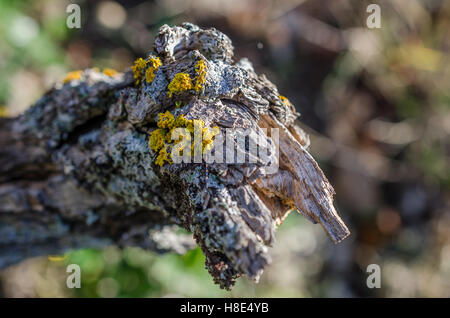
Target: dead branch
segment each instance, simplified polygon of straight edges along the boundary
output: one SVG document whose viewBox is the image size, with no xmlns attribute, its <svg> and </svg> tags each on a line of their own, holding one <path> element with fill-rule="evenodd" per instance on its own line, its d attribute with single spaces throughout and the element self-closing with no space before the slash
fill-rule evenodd
<svg viewBox="0 0 450 318">
<path fill-rule="evenodd" d="M 144 60 L 138 61 L 132 71 L 122 74 L 101 73 L 97 68 L 70 74 L 64 83 L 57 84 L 23 115 L 14 119 L 2 119 L 0 129 L 0 268 L 34 255 L 44 255 L 60 253 L 70 248 L 111 245 L 136 245 L 159 251 L 174 250 L 181 253 L 193 245 L 190 241 L 171 232 L 171 226 L 178 225 L 190 231 L 206 256 L 206 266 L 216 282 L 229 290 L 238 276 L 245 275 L 257 281 L 269 259 L 268 248 L 274 241 L 274 231 L 292 209 L 296 209 L 315 223 L 320 223 L 333 242 L 340 242 L 350 233 L 333 208 L 334 190 L 306 148 L 309 142 L 305 133 L 293 123 L 298 116 L 293 106 L 264 75 L 257 75 L 248 60 L 233 61 L 233 47 L 228 37 L 214 29 L 203 30 L 192 24 L 185 23 L 180 26 L 162 26 L 155 40 L 154 51 Z M 160 151 L 149 148 L 149 136 L 161 127 L 161 114 L 168 110 L 174 119 L 183 117 L 186 121 L 203 120 L 205 129 L 212 127 L 242 129 L 260 135 L 263 129 L 278 128 L 279 139 L 269 133 L 265 137 L 271 151 L 267 158 L 241 163 L 165 163 Z M 232 149 L 250 156 L 249 145 L 238 146 L 238 133 L 223 146 L 225 151 Z M 276 163 L 279 169 L 271 174 L 266 168 Z M 173 122 L 166 127 L 175 127 Z"/>
</svg>

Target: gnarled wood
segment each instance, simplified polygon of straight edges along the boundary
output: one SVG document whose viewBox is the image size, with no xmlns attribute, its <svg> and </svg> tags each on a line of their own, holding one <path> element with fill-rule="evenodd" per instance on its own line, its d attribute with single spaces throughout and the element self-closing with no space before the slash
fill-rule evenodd
<svg viewBox="0 0 450 318">
<path fill-rule="evenodd" d="M 153 55 L 163 62 L 150 80 L 142 80 L 136 86 L 132 72 L 110 76 L 93 69 L 85 70 L 81 79 L 58 84 L 24 114 L 17 119 L 2 119 L 0 129 L 0 268 L 30 256 L 60 253 L 69 248 L 110 245 L 138 245 L 158 251 L 172 250 L 183 252 L 193 244 L 188 240 L 169 231 L 172 225 L 181 226 L 191 232 L 205 254 L 207 267 L 216 282 L 225 288 L 231 288 L 236 278 L 243 274 L 257 281 L 269 261 L 268 248 L 274 241 L 276 228 L 292 209 L 297 209 L 310 220 L 321 224 L 333 241 L 338 242 L 350 234 L 332 205 L 334 190 L 306 148 L 309 142 L 305 133 L 293 123 L 298 115 L 293 107 L 264 75 L 257 75 L 247 59 L 233 63 L 233 47 L 227 36 L 214 29 L 203 30 L 187 22 L 177 27 L 162 26 L 156 39 Z M 158 114 L 168 110 L 176 116 L 183 114 L 187 119 L 202 119 L 207 127 L 218 126 L 222 132 L 231 127 L 236 133 L 223 145 L 225 152 L 232 149 L 252 157 L 248 144 L 237 143 L 241 128 L 250 132 L 249 139 L 260 136 L 263 128 L 278 128 L 279 139 L 270 133 L 264 137 L 269 150 L 268 156 L 244 163 L 190 163 L 155 165 L 156 153 L 148 147 L 149 134 L 155 130 Z M 168 93 L 168 86 L 177 73 L 184 72 L 195 78 L 197 61 L 205 62 L 206 76 L 200 90 L 188 89 L 172 95 Z M 269 173 L 267 167 L 275 163 L 280 167 L 275 173 Z"/>
</svg>

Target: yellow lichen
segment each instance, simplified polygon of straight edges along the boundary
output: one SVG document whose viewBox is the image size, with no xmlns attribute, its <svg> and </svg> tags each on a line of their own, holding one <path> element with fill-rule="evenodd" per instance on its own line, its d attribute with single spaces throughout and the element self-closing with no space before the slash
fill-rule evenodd
<svg viewBox="0 0 450 318">
<path fill-rule="evenodd" d="M 159 68 L 162 64 L 161 60 L 157 57 L 151 56 L 146 60 L 139 58 L 137 59 L 132 67 L 134 78 L 136 85 L 138 85 L 141 81 L 143 76 L 145 75 L 145 79 L 147 83 L 151 83 L 154 79 L 155 75 L 155 73 Z M 149 67 L 146 69 L 147 65 Z"/>
<path fill-rule="evenodd" d="M 205 60 L 200 60 L 196 63 L 195 67 L 196 75 L 196 79 L 195 83 L 194 88 L 196 92 L 200 92 L 203 88 L 206 81 L 206 65 L 204 61 Z"/>
<path fill-rule="evenodd" d="M 206 65 L 204 60 L 199 60 L 194 67 L 195 72 L 195 76 L 192 80 L 190 74 L 183 72 L 177 73 L 169 84 L 168 87 L 168 95 L 170 99 L 174 94 L 178 94 L 185 91 L 193 89 L 198 93 L 201 92 L 206 82 Z M 182 104 L 177 102 L 177 107 Z"/>
<path fill-rule="evenodd" d="M 211 129 L 205 128 L 203 128 L 202 133 L 202 142 L 203 150 L 202 148 L 203 153 L 212 149 L 213 143 L 213 139 L 220 131 L 218 127 L 216 126 Z"/>
<path fill-rule="evenodd" d="M 64 261 L 69 257 L 66 255 L 49 255 L 48 258 L 49 261 L 54 262 L 60 262 Z"/>
<path fill-rule="evenodd" d="M 193 88 L 192 80 L 189 74 L 187 73 L 181 72 L 176 74 L 168 86 L 168 91 L 169 89 L 168 95 L 170 99 L 174 93 L 177 94 L 187 90 L 189 90 Z"/>
<path fill-rule="evenodd" d="M 168 111 L 164 112 L 166 113 L 160 113 L 159 116 L 159 120 L 157 124 L 158 127 L 161 128 L 165 128 L 169 129 L 173 128 L 173 126 L 175 119 L 173 115 L 173 114 Z"/>
<path fill-rule="evenodd" d="M 145 78 L 147 82 L 147 83 L 151 83 L 153 80 L 155 76 L 155 73 L 159 68 L 162 64 L 161 60 L 157 57 L 150 57 L 148 62 L 146 63 L 150 64 L 145 73 Z"/>
<path fill-rule="evenodd" d="M 82 76 L 83 72 L 84 71 L 78 70 L 77 71 L 73 71 L 68 73 L 63 80 L 64 85 L 65 84 L 71 81 L 76 80 L 80 80 Z"/>
<path fill-rule="evenodd" d="M 8 117 L 9 113 L 8 107 L 4 105 L 0 105 L 0 117 Z"/>
<path fill-rule="evenodd" d="M 155 164 L 160 165 L 158 166 L 163 166 L 165 162 L 169 162 L 167 163 L 172 164 L 171 154 L 167 152 L 167 148 L 165 147 L 163 147 L 159 152 L 159 153 L 156 160 L 155 159 Z"/>
<path fill-rule="evenodd" d="M 142 74 L 147 64 L 147 61 L 141 58 L 137 58 L 139 59 L 135 60 L 134 64 L 132 67 L 134 78 L 136 84 L 137 86 L 140 82 L 143 74 Z"/>
<path fill-rule="evenodd" d="M 177 150 L 182 152 L 184 145 L 179 143 L 185 140 L 199 140 L 201 137 L 201 152 L 204 153 L 212 148 L 213 144 L 213 139 L 220 131 L 217 126 L 212 128 L 206 127 L 204 121 L 201 119 L 186 119 L 183 115 L 179 115 L 176 119 L 168 110 L 164 113 L 160 113 L 157 125 L 159 128 L 155 130 L 150 134 L 149 145 L 153 151 L 159 153 L 154 163 L 161 166 L 166 162 L 172 163 L 172 158 L 169 150 L 178 144 Z M 172 140 L 173 131 L 177 128 L 186 128 L 188 132 L 185 134 L 181 134 L 176 140 Z M 191 142 L 191 156 L 194 156 L 195 145 Z"/>
<path fill-rule="evenodd" d="M 103 74 L 104 74 L 111 77 L 117 75 L 118 73 L 117 71 L 111 68 L 106 68 L 103 70 Z"/>
<path fill-rule="evenodd" d="M 163 129 L 155 129 L 150 136 L 149 143 L 151 149 L 156 152 L 157 151 L 164 147 L 165 143 L 164 144 L 165 133 Z"/>
<path fill-rule="evenodd" d="M 283 103 L 284 104 L 288 106 L 291 105 L 291 104 L 288 98 L 282 95 L 279 95 L 279 97 Z"/>
<path fill-rule="evenodd" d="M 178 116 L 175 121 L 174 126 L 177 127 L 186 127 L 189 122 L 189 120 L 185 118 L 183 114 L 182 114 Z"/>
</svg>

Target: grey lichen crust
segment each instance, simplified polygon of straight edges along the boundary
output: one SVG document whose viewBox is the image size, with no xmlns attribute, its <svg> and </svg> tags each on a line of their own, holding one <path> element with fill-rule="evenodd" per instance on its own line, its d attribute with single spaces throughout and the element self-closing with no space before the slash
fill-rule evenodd
<svg viewBox="0 0 450 318">
<path fill-rule="evenodd" d="M 159 58 L 161 65 L 150 80 L 143 79 L 136 85 L 132 72 L 107 76 L 94 69 L 85 70 L 81 79 L 57 86 L 14 123 L 12 130 L 37 138 L 39 146 L 45 149 L 65 177 L 75 180 L 78 188 L 87 190 L 95 200 L 86 202 L 84 208 L 71 211 L 80 218 L 109 218 L 104 207 L 101 216 L 95 206 L 109 206 L 147 213 L 150 221 L 155 213 L 168 224 L 177 224 L 191 232 L 206 256 L 206 267 L 220 287 L 230 289 L 238 276 L 245 275 L 257 281 L 270 260 L 268 249 L 274 241 L 274 231 L 292 209 L 296 209 L 315 223 L 320 223 L 333 241 L 338 242 L 350 234 L 333 207 L 333 189 L 314 160 L 306 150 L 309 141 L 301 129 L 295 126 L 294 121 L 298 116 L 293 106 L 264 75 L 257 75 L 247 58 L 234 63 L 232 43 L 228 37 L 215 29 L 204 30 L 188 22 L 178 26 L 162 26 L 155 40 L 154 50 L 148 57 Z M 155 161 L 157 155 L 148 145 L 149 135 L 156 129 L 158 114 L 170 111 L 176 117 L 182 114 L 188 119 L 202 119 L 207 127 L 232 128 L 245 128 L 258 133 L 263 128 L 279 128 L 279 141 L 267 136 L 267 142 L 280 153 L 272 152 L 267 160 L 257 159 L 254 163 L 231 164 L 186 163 L 157 165 Z M 184 90 L 171 94 L 167 87 L 178 73 L 186 73 L 195 79 L 198 61 L 203 61 L 207 69 L 201 88 Z M 264 168 L 275 161 L 279 162 L 279 171 L 269 175 Z M 144 217 L 141 224 L 145 232 L 155 224 L 154 220 L 147 224 Z M 126 224 L 127 214 L 120 216 Z M 124 233 L 131 234 L 123 228 L 122 242 Z"/>
</svg>

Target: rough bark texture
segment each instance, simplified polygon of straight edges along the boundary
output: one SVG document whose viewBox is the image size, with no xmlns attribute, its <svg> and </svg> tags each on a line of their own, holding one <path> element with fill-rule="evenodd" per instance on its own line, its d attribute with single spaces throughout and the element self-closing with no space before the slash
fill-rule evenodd
<svg viewBox="0 0 450 318">
<path fill-rule="evenodd" d="M 176 27 L 162 26 L 155 40 L 153 56 L 159 58 L 163 64 L 155 72 L 152 81 L 142 80 L 137 86 L 131 72 L 109 76 L 94 69 L 84 71 L 82 77 L 64 84 L 59 83 L 19 118 L 0 120 L 0 268 L 34 255 L 44 255 L 60 253 L 69 248 L 97 246 L 101 247 L 109 244 L 136 245 L 159 251 L 171 250 L 182 253 L 193 245 L 187 237 L 174 234 L 173 226 L 178 225 L 191 232 L 206 256 L 206 266 L 216 282 L 225 288 L 231 288 L 236 278 L 243 274 L 257 281 L 264 268 L 270 261 L 267 248 L 274 242 L 274 231 L 291 209 L 296 209 L 315 223 L 320 223 L 333 241 L 338 243 L 350 233 L 333 208 L 334 190 L 306 149 L 309 142 L 307 136 L 293 123 L 298 115 L 291 103 L 281 97 L 275 86 L 263 75 L 257 75 L 248 60 L 233 62 L 233 47 L 228 37 L 214 29 L 203 30 L 191 24 L 186 23 Z M 266 141 L 272 150 L 266 161 L 257 157 L 252 163 L 230 164 L 191 163 L 155 165 L 156 154 L 148 146 L 149 135 L 156 127 L 158 114 L 167 111 L 191 119 L 203 119 L 206 126 L 224 128 L 244 128 L 257 134 L 264 128 L 279 128 L 279 140 L 268 134 Z M 206 66 L 206 77 L 200 91 L 188 90 L 168 95 L 168 85 L 177 73 L 182 72 L 196 76 L 195 64 L 202 59 Z M 248 154 L 248 148 L 231 139 L 225 146 Z M 276 162 L 280 165 L 277 173 L 268 173 L 265 167 Z"/>
</svg>

